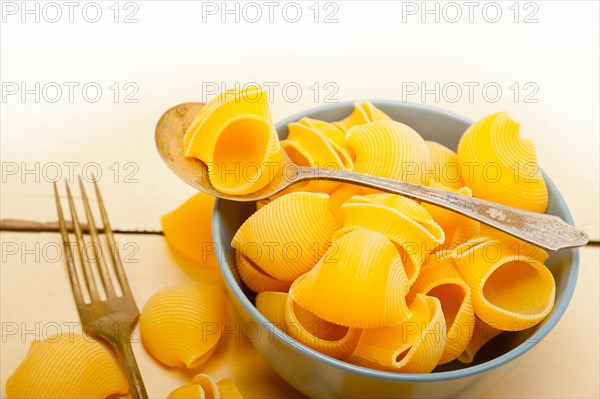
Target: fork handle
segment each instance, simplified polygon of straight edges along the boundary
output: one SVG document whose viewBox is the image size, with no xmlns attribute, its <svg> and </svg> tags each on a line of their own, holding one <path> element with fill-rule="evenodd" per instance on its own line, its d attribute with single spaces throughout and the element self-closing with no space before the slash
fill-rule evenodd
<svg viewBox="0 0 600 399">
<path fill-rule="evenodd" d="M 565 222 L 557 216 L 527 211 L 460 194 L 376 176 L 357 173 L 349 171 L 308 167 L 298 167 L 299 171 L 295 181 L 306 180 L 331 180 L 356 184 L 386 191 L 395 194 L 399 194 L 448 209 L 483 223 L 545 249 L 554 251 L 560 249 L 585 245 L 589 240 L 585 232 Z"/>
<path fill-rule="evenodd" d="M 148 397 L 140 372 L 129 340 L 116 339 L 111 341 L 111 344 L 118 353 L 127 374 L 127 378 L 133 399 L 148 399 Z"/>
</svg>

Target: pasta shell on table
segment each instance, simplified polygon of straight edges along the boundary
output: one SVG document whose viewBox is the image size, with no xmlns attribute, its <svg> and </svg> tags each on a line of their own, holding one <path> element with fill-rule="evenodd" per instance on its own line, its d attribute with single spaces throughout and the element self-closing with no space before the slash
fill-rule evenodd
<svg viewBox="0 0 600 399">
<path fill-rule="evenodd" d="M 297 192 L 288 194 L 278 198 L 263 207 L 246 220 L 238 230 L 233 239 L 231 245 L 236 249 L 238 256 L 243 255 L 259 268 L 266 274 L 278 280 L 291 282 L 311 269 L 325 252 L 338 225 L 336 218 L 329 208 L 329 195 L 318 193 Z"/>
<path fill-rule="evenodd" d="M 427 167 L 428 175 L 429 179 L 453 189 L 458 189 L 465 186 L 462 177 L 462 169 L 458 161 L 458 157 L 456 153 L 443 145 L 434 141 L 425 140 L 425 142 L 429 150 L 430 158 L 430 163 Z"/>
<path fill-rule="evenodd" d="M 205 193 L 197 193 L 189 199 L 178 208 L 162 216 L 161 223 L 164 234 L 169 244 L 182 253 L 197 262 L 207 266 L 214 267 L 218 266 L 214 244 L 212 238 L 211 221 L 215 198 Z"/>
<path fill-rule="evenodd" d="M 436 367 L 443 353 L 446 341 L 444 331 L 446 327 L 441 304 L 437 298 L 418 294 L 410 306 L 411 317 L 396 326 L 363 330 L 355 351 L 345 360 L 351 363 L 380 370 L 408 373 L 429 373 Z"/>
<path fill-rule="evenodd" d="M 207 164 L 211 184 L 220 192 L 235 195 L 252 193 L 266 186 L 274 176 L 274 171 L 281 166 L 281 149 L 277 133 L 270 114 L 267 94 L 260 86 L 251 86 L 246 88 L 228 90 L 220 94 L 204 106 L 186 132 L 184 138 L 184 152 L 186 157 L 196 158 Z"/>
<path fill-rule="evenodd" d="M 7 380 L 6 385 L 7 398 L 106 398 L 113 395 L 124 394 L 128 391 L 128 382 L 113 357 L 105 347 L 93 339 L 80 334 L 68 333 L 63 333 L 49 337 L 42 341 L 34 341 L 31 346 L 24 360 Z"/>
<path fill-rule="evenodd" d="M 338 359 L 342 359 L 350 355 L 355 348 L 361 333 L 360 329 L 346 327 L 329 322 L 317 316 L 298 305 L 289 294 L 276 292 L 261 292 L 256 299 L 257 309 L 269 320 L 292 338 L 321 353 Z"/>
<path fill-rule="evenodd" d="M 389 120 L 385 120 L 355 126 L 348 131 L 347 136 L 348 143 L 353 149 L 356 155 L 354 165 L 354 171 L 383 177 L 415 184 L 425 184 L 427 180 L 425 172 L 426 166 L 430 161 L 429 150 L 423 138 L 412 128 L 399 122 Z"/>
<path fill-rule="evenodd" d="M 337 122 L 332 123 L 339 129 L 347 133 L 351 128 L 357 125 L 361 125 L 372 122 L 382 120 L 392 120 L 389 116 L 377 108 L 370 102 L 359 102 L 355 103 L 353 112 L 347 117 Z"/>
<path fill-rule="evenodd" d="M 475 317 L 473 331 L 471 340 L 463 353 L 458 358 L 459 361 L 467 364 L 473 361 L 478 351 L 488 342 L 503 332 L 504 331 L 486 324 L 477 317 Z"/>
<path fill-rule="evenodd" d="M 465 351 L 471 340 L 475 318 L 472 302 L 470 288 L 461 275 L 456 266 L 455 261 L 450 252 L 429 255 L 425 262 L 417 279 L 413 285 L 407 298 L 409 302 L 420 293 L 438 298 L 441 304 L 446 326 L 446 344 L 439 364 L 445 364 L 455 359 Z"/>
<path fill-rule="evenodd" d="M 243 397 L 233 382 L 226 379 L 221 380 L 217 383 L 211 376 L 204 374 L 199 374 L 194 377 L 191 384 L 185 385 L 178 388 L 171 392 L 167 397 L 167 399 L 242 399 Z"/>
<path fill-rule="evenodd" d="M 554 279 L 551 273 L 540 259 L 545 259 L 540 253 L 534 257 L 521 254 L 518 241 L 508 241 L 492 240 L 476 244 L 461 253 L 457 258 L 457 265 L 462 276 L 469 285 L 471 290 L 475 314 L 484 322 L 503 330 L 516 331 L 527 329 L 538 323 L 548 315 L 554 306 L 556 288 Z"/>
<path fill-rule="evenodd" d="M 473 124 L 466 130 L 459 143 L 457 152 L 460 165 L 463 169 L 463 178 L 465 182 L 472 190 L 475 197 L 535 212 L 545 212 L 548 204 L 548 195 L 547 188 L 537 161 L 536 153 L 532 141 L 520 138 L 519 134 L 520 124 L 510 118 L 506 112 L 500 112 L 486 117 Z"/>
<path fill-rule="evenodd" d="M 146 302 L 139 319 L 140 327 L 141 341 L 150 354 L 162 363 L 171 367 L 178 367 L 195 368 L 205 362 L 212 354 L 216 348 L 227 316 L 226 299 L 220 288 L 215 285 L 179 285 L 164 289 L 156 293 Z"/>
<path fill-rule="evenodd" d="M 404 298 L 409 288 L 407 279 L 399 253 L 393 243 L 382 234 L 372 230 L 356 229 L 336 239 L 312 270 L 298 278 L 290 287 L 290 295 L 298 305 L 322 319 L 339 325 L 356 328 L 372 328 L 396 325 L 409 317 L 410 313 Z"/>
<path fill-rule="evenodd" d="M 475 220 L 471 219 L 452 211 L 445 209 L 441 207 L 426 203 L 420 204 L 427 210 L 432 217 L 442 228 L 445 233 L 445 239 L 440 249 L 447 248 L 453 248 L 478 235 L 480 231 L 481 224 Z M 442 190 L 449 191 L 472 197 L 472 190 L 466 186 L 456 189 L 451 188 L 443 184 L 430 180 L 429 185 L 430 187 Z"/>
<path fill-rule="evenodd" d="M 444 239 L 444 232 L 421 206 L 413 201 L 399 196 L 388 194 L 376 194 L 364 196 L 355 196 L 342 205 L 343 219 L 343 226 L 334 234 L 334 240 L 351 231 L 358 229 L 368 229 L 379 232 L 388 238 L 396 247 L 399 253 L 410 285 L 416 280 L 420 269 L 428 253 L 435 249 Z M 407 213 L 402 212 L 405 208 Z"/>
</svg>

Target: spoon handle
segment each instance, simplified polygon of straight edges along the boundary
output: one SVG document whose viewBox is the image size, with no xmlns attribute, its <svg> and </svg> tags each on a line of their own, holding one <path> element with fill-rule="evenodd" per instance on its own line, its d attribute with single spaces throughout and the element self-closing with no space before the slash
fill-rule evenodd
<svg viewBox="0 0 600 399">
<path fill-rule="evenodd" d="M 399 194 L 448 209 L 490 226 L 542 248 L 553 251 L 565 248 L 583 246 L 589 241 L 587 234 L 582 230 L 568 224 L 557 216 L 527 211 L 460 194 L 376 176 L 368 175 L 349 171 L 304 167 L 299 167 L 298 180 L 330 180 L 350 183 L 382 190 L 390 193 Z"/>
</svg>

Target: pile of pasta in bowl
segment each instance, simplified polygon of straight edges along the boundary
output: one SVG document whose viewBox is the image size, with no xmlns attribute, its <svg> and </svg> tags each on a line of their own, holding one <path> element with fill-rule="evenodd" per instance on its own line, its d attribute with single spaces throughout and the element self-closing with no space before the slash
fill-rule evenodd
<svg viewBox="0 0 600 399">
<path fill-rule="evenodd" d="M 555 298 L 555 279 L 544 264 L 548 256 L 546 251 L 443 208 L 371 189 L 332 181 L 312 181 L 294 185 L 269 199 L 257 202 L 257 211 L 242 224 L 232 240 L 238 273 L 246 286 L 256 293 L 255 306 L 271 323 L 297 341 L 330 357 L 373 369 L 405 373 L 430 373 L 438 366 L 456 360 L 468 364 L 483 345 L 503 331 L 521 331 L 535 326 L 551 312 Z M 218 171 L 210 176 L 213 187 L 230 194 L 252 193 L 269 183 L 262 167 L 279 161 L 281 150 L 297 165 L 349 170 L 437 188 L 536 212 L 546 212 L 548 195 L 532 143 L 519 137 L 519 125 L 503 112 L 484 117 L 466 130 L 455 152 L 439 143 L 425 140 L 412 128 L 391 118 L 368 102 L 356 103 L 354 111 L 344 119 L 333 123 L 305 117 L 289 125 L 287 139 L 280 141 L 270 118 L 266 94 L 258 86 L 230 92 L 206 105 L 186 134 L 185 154 L 213 164 L 256 164 L 256 174 L 248 179 Z"/>
</svg>

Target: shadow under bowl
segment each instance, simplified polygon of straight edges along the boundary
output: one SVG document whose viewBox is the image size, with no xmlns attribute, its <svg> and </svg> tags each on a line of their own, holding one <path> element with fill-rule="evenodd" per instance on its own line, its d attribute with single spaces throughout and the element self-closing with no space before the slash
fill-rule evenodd
<svg viewBox="0 0 600 399">
<path fill-rule="evenodd" d="M 213 238 L 219 249 L 218 259 L 228 292 L 246 329 L 252 332 L 250 339 L 257 350 L 276 372 L 298 390 L 311 397 L 378 398 L 419 397 L 435 398 L 476 397 L 498 383 L 516 365 L 518 360 L 552 330 L 564 313 L 570 301 L 576 285 L 579 263 L 579 253 L 577 249 L 568 249 L 552 253 L 546 264 L 556 280 L 556 300 L 554 308 L 547 318 L 534 327 L 524 331 L 504 333 L 495 338 L 480 350 L 472 363 L 467 365 L 454 361 L 439 367 L 429 374 L 410 374 L 386 372 L 353 365 L 322 354 L 298 342 L 273 326 L 254 306 L 255 294 L 245 286 L 239 277 L 235 263 L 235 252 L 229 244 L 239 227 L 256 209 L 255 203 L 237 202 L 217 199 L 213 215 L 212 228 Z M 462 135 L 472 121 L 463 117 L 432 107 L 395 101 L 372 101 L 374 105 L 396 120 L 412 127 L 427 140 L 433 140 L 455 150 Z M 333 121 L 342 119 L 351 113 L 354 107 L 353 101 L 315 108 L 289 117 L 276 124 L 280 139 L 284 139 L 288 133 L 287 125 L 304 117 Z M 570 212 L 563 198 L 548 176 L 544 174 L 549 194 L 548 214 L 556 215 L 573 224 Z"/>
</svg>

